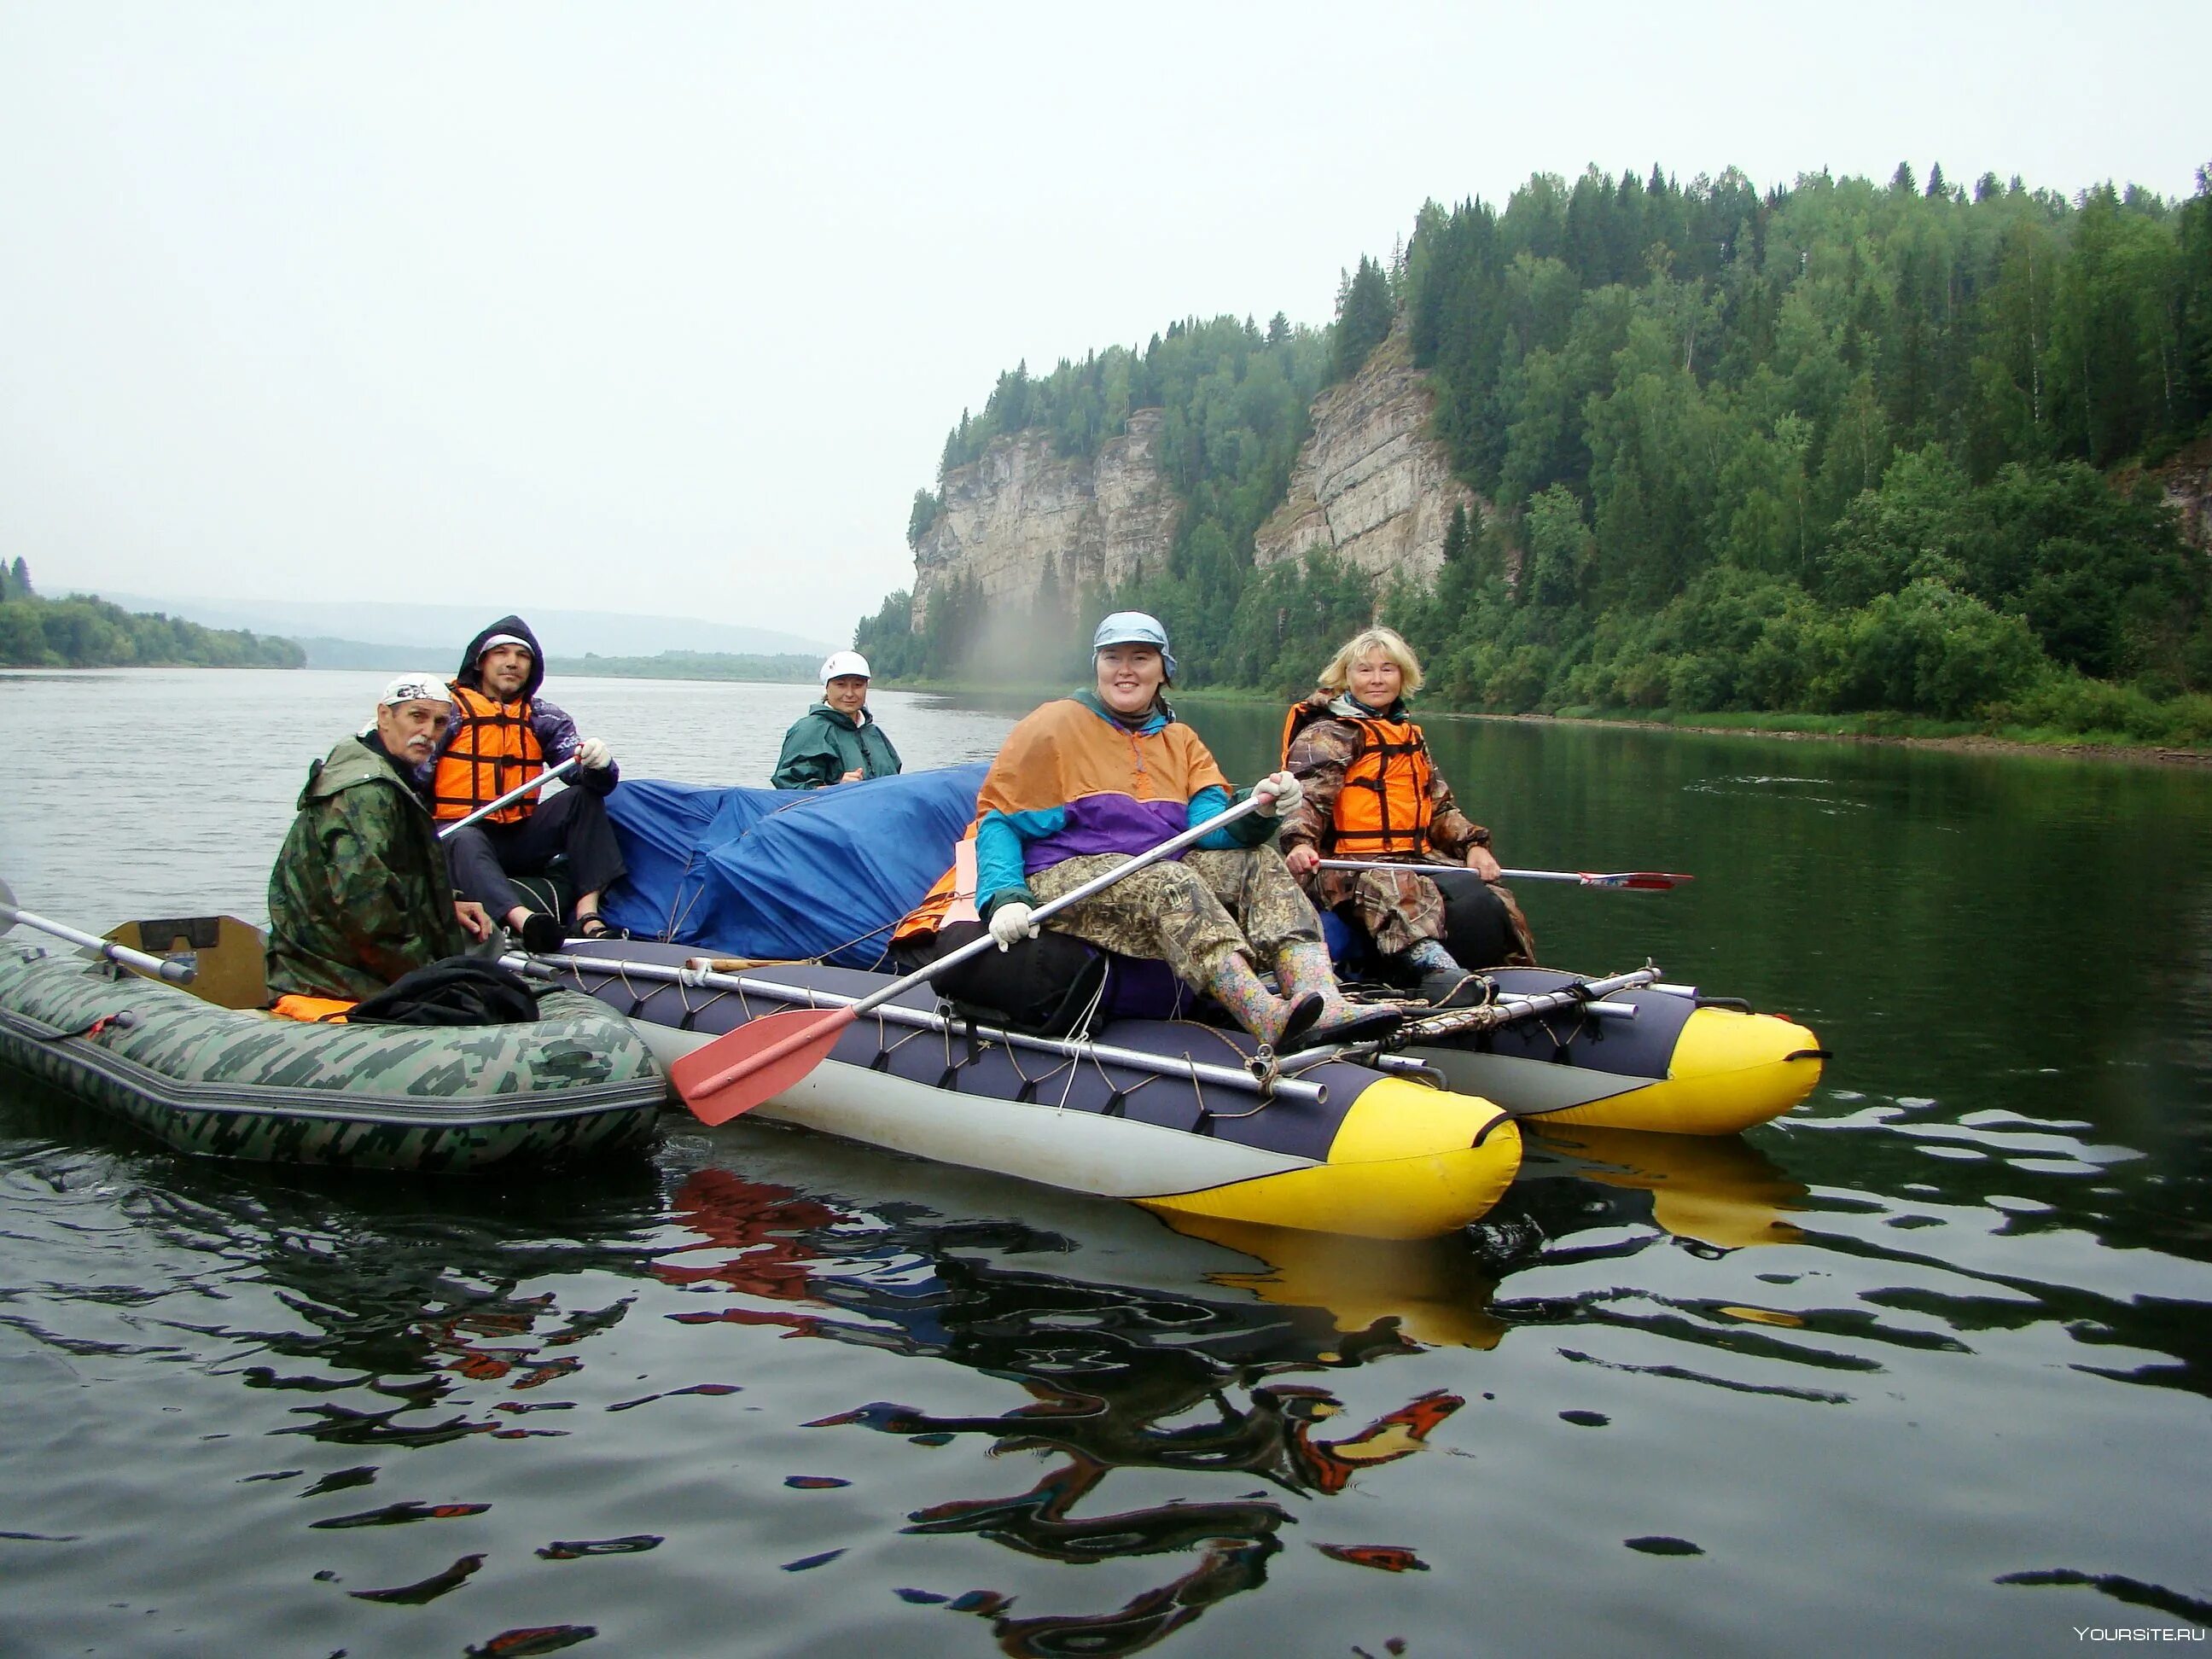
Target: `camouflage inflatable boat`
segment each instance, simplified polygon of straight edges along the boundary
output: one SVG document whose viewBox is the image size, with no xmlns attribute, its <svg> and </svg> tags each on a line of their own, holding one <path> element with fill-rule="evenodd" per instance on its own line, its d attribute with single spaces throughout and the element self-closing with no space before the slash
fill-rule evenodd
<svg viewBox="0 0 2212 1659">
<path fill-rule="evenodd" d="M 474 1170 L 514 1161 L 562 1160 L 648 1145 L 666 1087 L 659 1066 L 624 1022 L 590 999 L 568 992 L 546 996 L 537 1023 L 457 1028 L 302 1024 L 210 1004 L 181 989 L 60 950 L 12 939 L 0 945 L 0 1060 L 131 1123 L 179 1151 L 255 1160 L 431 1171 Z"/>
</svg>

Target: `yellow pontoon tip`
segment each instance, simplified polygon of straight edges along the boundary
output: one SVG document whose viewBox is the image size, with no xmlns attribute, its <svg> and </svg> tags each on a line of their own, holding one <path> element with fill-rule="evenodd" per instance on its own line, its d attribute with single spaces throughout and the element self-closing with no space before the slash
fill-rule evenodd
<svg viewBox="0 0 2212 1659">
<path fill-rule="evenodd" d="M 1441 1236 L 1481 1217 L 1501 1198 L 1520 1165 L 1520 1133 L 1508 1115 L 1486 1100 L 1434 1089 L 1406 1079 L 1385 1077 L 1365 1087 L 1344 1116 L 1324 1163 L 1217 1187 L 1143 1198 L 1139 1201 L 1170 1213 L 1375 1238 L 1408 1239 Z"/>
</svg>

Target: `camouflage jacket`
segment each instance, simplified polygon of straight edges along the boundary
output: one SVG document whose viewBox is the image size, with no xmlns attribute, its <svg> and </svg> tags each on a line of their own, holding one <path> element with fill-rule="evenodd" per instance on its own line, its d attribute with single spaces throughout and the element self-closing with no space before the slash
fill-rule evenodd
<svg viewBox="0 0 2212 1659">
<path fill-rule="evenodd" d="M 1326 856 L 1333 855 L 1334 811 L 1349 763 L 1358 749 L 1359 708 L 1346 696 L 1333 700 L 1316 691 L 1298 712 L 1305 720 L 1290 741 L 1285 763 L 1303 782 L 1305 793 L 1299 807 L 1282 818 L 1279 845 L 1286 853 L 1301 845 L 1314 846 Z M 1430 848 L 1449 861 L 1462 864 L 1471 847 L 1487 843 L 1488 834 L 1458 808 L 1450 788 L 1432 760 L 1427 795 L 1431 815 L 1428 832 Z M 1405 719 L 1402 704 L 1390 711 L 1392 719 Z"/>
<path fill-rule="evenodd" d="M 312 769 L 270 876 L 268 896 L 270 926 L 265 961 L 270 996 L 290 994 L 358 1000 L 377 993 L 410 970 L 466 951 L 470 943 L 454 915 L 452 884 L 429 813 L 421 799 L 380 751 L 349 736 Z"/>
</svg>

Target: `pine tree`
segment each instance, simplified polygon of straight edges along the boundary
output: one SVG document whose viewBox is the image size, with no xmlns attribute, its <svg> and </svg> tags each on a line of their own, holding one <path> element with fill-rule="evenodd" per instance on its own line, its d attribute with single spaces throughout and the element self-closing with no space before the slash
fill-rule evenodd
<svg viewBox="0 0 2212 1659">
<path fill-rule="evenodd" d="M 1472 537 L 1465 504 L 1455 504 L 1443 544 L 1443 556 L 1447 565 L 1455 565 L 1465 561 L 1472 544 Z"/>
<path fill-rule="evenodd" d="M 1371 258 L 1362 255 L 1356 273 L 1343 276 L 1340 289 L 1334 357 L 1339 378 L 1348 378 L 1358 371 L 1376 346 L 1388 335 L 1394 317 L 1389 278 L 1382 267 Z"/>
</svg>

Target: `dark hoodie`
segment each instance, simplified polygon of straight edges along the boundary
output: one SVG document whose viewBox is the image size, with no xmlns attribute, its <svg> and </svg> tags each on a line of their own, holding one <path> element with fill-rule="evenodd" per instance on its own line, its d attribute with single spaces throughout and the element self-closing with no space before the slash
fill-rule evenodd
<svg viewBox="0 0 2212 1659">
<path fill-rule="evenodd" d="M 499 635 L 513 635 L 527 644 L 532 658 L 531 669 L 517 700 L 530 701 L 543 684 L 545 672 L 543 650 L 533 631 L 520 617 L 510 614 L 485 627 L 468 643 L 452 684 L 482 692 L 483 688 L 478 667 L 488 641 Z"/>
<path fill-rule="evenodd" d="M 519 616 L 509 615 L 485 627 L 469 642 L 452 684 L 485 695 L 478 667 L 487 641 L 499 635 L 511 635 L 524 641 L 531 650 L 531 668 L 516 701 L 530 705 L 530 722 L 549 766 L 556 765 L 574 756 L 580 738 L 574 720 L 556 705 L 536 696 L 545 677 L 544 655 L 534 633 Z M 612 791 L 619 779 L 618 767 L 612 764 L 599 770 L 580 770 L 568 781 L 603 797 Z M 428 795 L 436 764 L 458 736 L 458 721 L 441 741 L 434 755 L 414 775 L 418 789 Z"/>
</svg>

